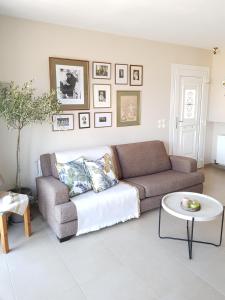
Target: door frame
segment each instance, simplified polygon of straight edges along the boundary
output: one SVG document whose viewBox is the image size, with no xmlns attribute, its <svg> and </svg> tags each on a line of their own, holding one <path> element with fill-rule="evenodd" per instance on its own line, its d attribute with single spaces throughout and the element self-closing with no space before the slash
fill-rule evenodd
<svg viewBox="0 0 225 300">
<path fill-rule="evenodd" d="M 171 64 L 171 86 L 170 105 L 170 109 L 169 132 L 169 153 L 172 155 L 174 151 L 173 150 L 174 140 L 176 132 L 176 125 L 177 109 L 178 105 L 177 104 L 179 100 L 179 95 L 177 92 L 177 87 L 182 76 L 189 77 L 197 77 L 202 79 L 202 99 L 200 109 L 200 117 L 199 140 L 198 159 L 197 163 L 199 168 L 203 167 L 204 165 L 205 142 L 207 113 L 209 88 L 209 67 L 206 67 L 189 65 Z"/>
</svg>

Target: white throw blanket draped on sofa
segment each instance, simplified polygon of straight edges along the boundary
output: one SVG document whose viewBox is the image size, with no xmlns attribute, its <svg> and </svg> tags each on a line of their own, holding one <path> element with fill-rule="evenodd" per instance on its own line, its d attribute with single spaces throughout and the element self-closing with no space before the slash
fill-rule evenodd
<svg viewBox="0 0 225 300">
<path fill-rule="evenodd" d="M 130 185 L 123 182 L 122 182 L 100 193 L 96 193 L 92 191 L 73 197 L 71 200 L 75 205 L 77 210 L 78 224 L 78 228 L 77 235 L 78 235 L 93 231 L 116 224 L 120 222 L 124 222 L 130 219 L 134 218 L 138 218 L 140 214 L 140 202 L 138 192 L 136 188 Z"/>
<path fill-rule="evenodd" d="M 140 214 L 140 205 L 139 194 L 136 188 L 124 182 L 118 182 L 120 183 L 100 193 L 95 193 L 93 190 L 71 198 L 71 200 L 75 205 L 77 210 L 78 226 L 77 236 L 78 235 L 93 231 L 122 222 L 126 221 L 133 218 L 138 218 Z M 108 146 L 101 146 L 97 147 L 59 152 L 55 153 L 57 162 L 64 163 L 78 158 L 82 156 L 90 160 L 95 160 L 101 157 L 107 153 L 113 157 L 112 149 Z"/>
</svg>

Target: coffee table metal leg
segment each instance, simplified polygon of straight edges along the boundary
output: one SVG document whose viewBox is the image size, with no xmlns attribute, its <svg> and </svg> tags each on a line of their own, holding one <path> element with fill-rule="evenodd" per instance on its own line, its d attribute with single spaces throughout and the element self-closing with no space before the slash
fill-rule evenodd
<svg viewBox="0 0 225 300">
<path fill-rule="evenodd" d="M 188 244 L 189 258 L 189 260 L 191 255 L 190 254 L 190 239 L 189 226 L 189 222 L 187 219 L 187 240 Z"/>
<path fill-rule="evenodd" d="M 175 240 L 184 241 L 188 242 L 189 258 L 192 259 L 192 247 L 193 243 L 198 243 L 216 246 L 217 247 L 221 246 L 222 242 L 223 234 L 224 214 L 224 211 L 225 207 L 223 207 L 222 217 L 221 222 L 220 235 L 220 239 L 218 244 L 213 243 L 204 241 L 196 240 L 193 239 L 194 227 L 194 218 L 192 218 L 191 225 L 191 231 L 190 233 L 189 226 L 189 221 L 187 221 L 187 239 L 175 237 L 167 236 L 162 236 L 161 233 L 161 229 L 162 211 L 162 206 L 160 203 L 159 213 L 158 232 L 158 234 L 159 238 L 164 239 L 168 239 Z"/>
<path fill-rule="evenodd" d="M 193 240 L 194 224 L 194 218 L 192 218 L 191 225 L 191 233 L 190 235 L 189 228 L 189 222 L 187 219 L 187 237 L 188 247 L 189 255 L 189 259 L 192 259 L 192 252 Z"/>
<path fill-rule="evenodd" d="M 219 246 L 221 246 L 222 242 L 223 235 L 223 231 L 224 217 L 224 207 L 223 205 L 223 210 L 222 217 L 221 226 L 220 237 L 220 241 L 218 245 Z"/>
<path fill-rule="evenodd" d="M 158 235 L 161 239 L 162 238 L 161 235 L 161 214 L 162 206 L 160 201 L 159 213 L 159 217 L 158 230 Z"/>
</svg>

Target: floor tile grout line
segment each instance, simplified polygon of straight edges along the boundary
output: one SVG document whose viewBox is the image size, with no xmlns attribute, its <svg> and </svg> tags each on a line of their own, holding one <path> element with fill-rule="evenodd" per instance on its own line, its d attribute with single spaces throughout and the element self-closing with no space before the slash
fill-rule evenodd
<svg viewBox="0 0 225 300">
<path fill-rule="evenodd" d="M 61 259 L 63 260 L 63 262 L 67 269 L 70 273 L 72 275 L 73 279 L 77 285 L 78 285 L 81 290 L 83 295 L 84 295 L 85 299 L 88 300 L 87 296 L 86 295 L 85 291 L 82 286 L 83 285 L 79 283 L 76 279 L 73 274 L 67 266 L 65 262 L 63 257 L 62 256 L 60 252 Z M 93 281 L 91 280 L 93 279 L 89 280 L 82 284 L 86 284 L 91 281 Z M 60 251 L 61 250 L 57 250 L 59 253 Z"/>
<path fill-rule="evenodd" d="M 201 277 L 201 275 L 197 272 L 192 269 L 191 270 L 189 263 L 188 265 L 183 262 L 183 260 L 178 258 L 179 257 L 174 257 L 174 261 L 175 260 L 179 263 L 185 268 L 186 268 L 197 277 L 207 284 L 214 290 L 220 294 L 224 297 L 225 296 L 225 292 L 224 294 L 223 292 L 219 290 L 214 286 L 207 280 Z M 188 257 L 187 259 L 189 260 Z M 191 261 L 190 262 L 191 264 Z"/>
<path fill-rule="evenodd" d="M 138 274 L 133 270 L 122 262 L 108 247 L 104 245 L 105 250 L 109 252 L 114 258 L 115 260 L 119 262 L 119 265 L 123 266 L 125 268 L 129 269 L 133 274 L 139 278 L 139 274 Z M 81 284 L 77 282 L 73 275 L 71 271 L 67 268 L 73 277 L 75 281 L 78 285 L 82 291 L 85 297 L 86 300 L 87 298 L 87 297 L 82 285 L 88 284 L 90 282 L 94 280 L 92 279 L 88 280 L 84 283 Z M 57 250 L 60 254 L 61 258 L 63 261 L 65 265 L 66 265 L 64 260 L 62 256 L 61 257 L 61 252 L 58 248 Z M 160 300 L 158 296 L 158 294 L 156 299 L 156 295 L 154 295 L 155 300 Z M 102 278 L 105 275 L 101 275 Z M 156 294 L 156 292 L 153 293 Z M 152 288 L 153 290 L 153 287 Z"/>
<path fill-rule="evenodd" d="M 106 250 L 113 256 L 115 260 L 119 262 L 119 266 L 120 265 L 123 267 L 127 269 L 136 276 L 142 281 L 144 280 L 140 279 L 140 278 L 139 274 L 135 272 L 135 271 L 125 264 L 112 252 L 110 248 L 105 245 L 104 246 L 105 250 Z M 80 285 L 85 285 L 94 280 L 92 279 L 90 280 L 89 280 L 82 284 Z M 154 299 L 156 300 L 160 300 L 159 296 L 158 295 L 154 295 Z M 154 293 L 155 294 L 156 294 L 155 290 Z M 153 287 L 150 288 L 154 289 Z M 104 275 L 100 276 L 103 277 L 103 276 Z M 104 241 L 103 242 L 104 244 Z"/>
<path fill-rule="evenodd" d="M 124 268 L 127 268 L 136 276 L 142 281 L 144 280 L 141 277 L 140 279 L 140 274 L 133 269 L 128 265 L 127 265 L 123 262 L 121 260 L 116 254 L 112 252 L 110 248 L 105 245 L 103 246 L 117 259 Z M 160 298 L 154 288 L 154 287 L 151 286 L 151 287 L 154 291 L 155 294 L 157 294 L 153 297 L 157 296 L 156 300 L 160 300 Z M 146 285 L 150 283 L 148 282 L 145 280 L 144 279 Z"/>
<path fill-rule="evenodd" d="M 189 265 L 185 265 L 183 261 L 178 259 L 179 258 L 174 258 L 177 260 L 185 267 L 188 268 L 189 271 L 199 278 L 204 282 L 210 286 L 214 291 L 218 292 L 221 296 L 225 297 L 225 293 L 224 293 L 213 285 L 207 280 L 203 278 L 202 278 L 200 274 L 191 269 Z"/>
<path fill-rule="evenodd" d="M 174 258 L 174 264 L 179 264 L 179 267 L 184 268 L 184 270 L 188 271 L 189 269 L 191 277 L 193 273 L 195 277 L 196 275 L 196 279 L 201 281 L 206 284 L 206 287 L 211 287 L 213 292 L 214 291 L 215 291 L 220 295 L 224 297 L 224 293 L 220 291 L 222 289 L 219 289 L 215 288 L 214 283 L 213 286 L 210 282 L 210 278 L 208 282 L 208 280 L 201 277 L 201 268 L 198 267 L 197 269 L 193 268 L 192 270 L 191 266 L 194 264 L 187 264 L 182 255 L 181 256 L 175 257 Z M 113 253 L 114 248 L 112 246 L 110 249 L 110 245 L 106 242 L 103 247 L 115 257 L 116 261 L 119 261 L 121 265 L 125 266 L 128 270 L 128 268 L 140 278 L 140 273 L 136 272 L 135 271 L 135 267 L 134 265 L 134 270 L 130 265 L 130 264 L 125 261 L 120 260 L 120 256 L 118 255 L 122 252 L 120 251 L 114 251 Z M 57 251 L 57 256 L 61 261 L 65 268 L 68 269 L 69 264 L 67 263 L 66 265 L 66 256 L 64 256 L 65 258 L 64 260 L 63 255 L 63 247 L 58 247 L 56 242 L 54 245 L 54 240 L 53 235 L 50 234 L 50 231 L 46 231 L 46 233 L 45 233 L 50 241 L 51 246 Z M 9 256 L 4 256 L 5 266 L 7 266 L 6 271 L 8 270 L 9 274 L 10 282 L 10 286 L 14 287 L 13 286 L 13 281 L 15 284 L 15 272 L 13 266 L 10 262 L 10 253 Z M 79 284 L 78 285 L 83 293 L 82 287 L 76 280 L 76 276 L 75 279 L 72 273 L 72 286 L 73 282 L 77 284 Z M 169 256 L 172 252 L 172 248 L 169 247 Z M 154 216 L 154 224 L 156 219 L 157 222 L 157 216 Z M 66 291 L 68 291 L 73 288 L 67 288 Z M 85 293 L 84 291 L 84 296 L 86 300 L 87 298 Z M 11 280 L 11 276 L 10 271 L 12 274 L 12 283 Z M 13 295 L 12 295 L 14 298 L 14 290 L 12 291 Z M 150 240 L 153 236 L 149 236 Z M 71 244 L 72 248 L 75 245 Z M 147 276 L 146 278 L 145 282 L 147 280 Z M 162 298 L 165 299 L 161 296 L 160 299 Z M 162 254 L 164 255 L 164 251 Z M 7 261 L 5 261 L 6 259 L 7 257 Z M 69 273 L 71 273 L 69 269 Z M 214 259 L 214 254 L 213 257 Z"/>
<path fill-rule="evenodd" d="M 61 259 L 61 262 L 62 260 L 64 266 L 68 272 L 71 276 L 74 282 L 75 283 L 77 284 L 81 291 L 85 299 L 88 300 L 85 293 L 84 292 L 83 288 L 80 285 L 77 281 L 70 269 L 68 268 L 65 262 L 60 250 L 56 247 L 55 246 L 57 253 L 58 251 L 58 254 Z M 51 243 L 53 243 L 52 238 L 48 232 L 47 231 L 48 236 L 51 241 Z M 68 290 L 70 290 L 69 288 Z"/>
<path fill-rule="evenodd" d="M 178 258 L 175 257 L 174 259 L 179 263 L 186 268 L 197 277 L 203 282 L 211 287 L 214 291 L 218 292 L 221 296 L 225 296 L 222 291 L 218 290 L 216 287 L 211 284 L 206 280 L 199 275 L 199 274 L 195 272 L 188 266 L 186 266 L 184 262 Z M 126 267 L 127 267 L 135 274 L 139 277 L 140 277 L 140 274 L 133 269 L 128 265 L 124 264 L 116 254 L 112 252 L 110 248 L 105 245 L 103 246 L 109 250 L 107 251 L 110 251 L 112 255 L 118 259 L 121 263 L 123 265 Z M 145 281 L 146 283 L 146 280 Z M 154 290 L 154 287 L 153 288 Z"/>
<path fill-rule="evenodd" d="M 18 300 L 17 293 L 16 295 L 16 290 L 14 286 L 14 284 L 13 275 L 7 260 L 7 257 L 4 258 L 4 260 L 9 274 L 11 289 L 12 287 L 13 298 L 16 300 Z"/>
<path fill-rule="evenodd" d="M 198 274 L 191 269 L 190 267 L 185 265 L 182 261 L 177 258 L 174 259 L 178 261 L 176 262 L 178 262 L 186 268 L 197 277 L 203 282 L 210 287 L 219 294 L 224 297 L 225 295 L 224 293 L 223 295 L 223 292 L 219 290 L 208 282 L 208 281 L 203 278 Z M 140 274 L 127 265 L 126 265 L 123 263 L 125 267 L 129 268 L 133 273 L 139 277 L 140 277 Z M 161 299 L 161 297 L 157 295 L 159 298 L 159 300 Z M 145 279 L 143 279 L 146 283 L 147 283 Z M 152 287 L 153 289 L 155 288 L 153 287 Z M 115 255 L 114 252 L 113 254 Z M 157 293 L 156 291 L 155 293 Z"/>
</svg>

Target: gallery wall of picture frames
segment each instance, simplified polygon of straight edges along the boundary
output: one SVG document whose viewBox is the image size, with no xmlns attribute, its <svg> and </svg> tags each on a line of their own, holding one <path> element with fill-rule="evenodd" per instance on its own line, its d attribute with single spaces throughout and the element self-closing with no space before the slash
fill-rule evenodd
<svg viewBox="0 0 225 300">
<path fill-rule="evenodd" d="M 92 62 L 92 85 L 90 84 L 89 71 L 90 62 L 86 60 L 67 59 L 63 58 L 49 57 L 50 86 L 51 90 L 55 90 L 57 99 L 61 104 L 61 108 L 64 113 L 52 116 L 52 131 L 61 131 L 90 128 L 91 126 L 91 113 L 93 113 L 94 128 L 112 127 L 112 111 L 94 111 L 101 109 L 113 109 L 112 100 L 112 84 L 116 88 L 116 86 L 129 86 L 134 87 L 143 86 L 143 65 L 131 65 L 119 63 L 114 64 L 114 77 L 112 77 L 112 72 L 113 64 L 106 62 Z M 140 109 L 141 93 L 139 90 L 120 90 L 116 89 L 116 99 L 117 106 L 116 113 L 117 127 L 128 126 L 133 126 L 140 125 L 141 119 Z M 68 112 L 81 110 L 87 110 L 83 112 L 78 112 L 78 126 L 74 125 L 74 114 Z M 92 87 L 92 93 L 90 93 L 90 87 Z"/>
</svg>

